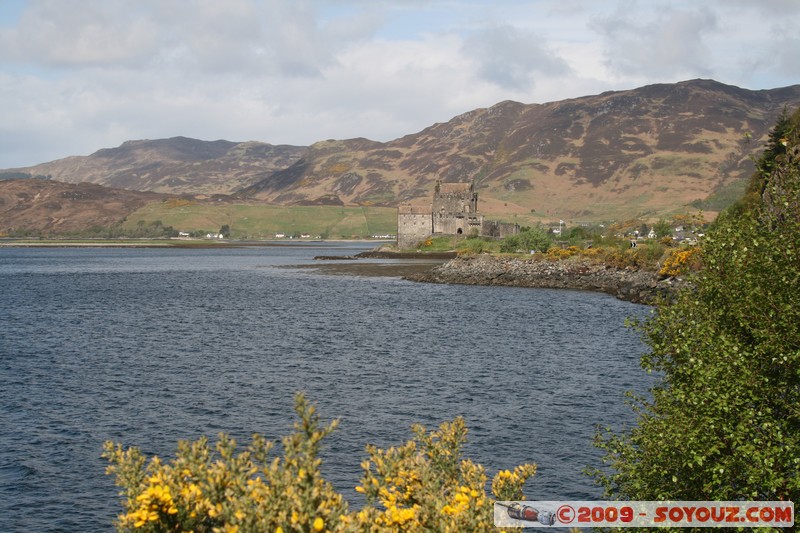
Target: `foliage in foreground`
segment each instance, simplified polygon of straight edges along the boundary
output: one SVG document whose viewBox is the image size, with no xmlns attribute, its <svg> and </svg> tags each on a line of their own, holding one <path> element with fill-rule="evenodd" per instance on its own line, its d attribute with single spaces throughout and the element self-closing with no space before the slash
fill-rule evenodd
<svg viewBox="0 0 800 533">
<path fill-rule="evenodd" d="M 694 279 L 694 289 L 683 291 L 673 303 L 660 305 L 654 317 L 641 325 L 651 350 L 642 360 L 645 369 L 663 372 L 663 385 L 653 391 L 653 402 L 638 402 L 638 426 L 625 434 L 601 433 L 597 439 L 612 470 L 598 476 L 609 497 L 634 500 L 769 500 L 800 501 L 800 296 L 800 110 L 789 121 L 779 122 L 753 179 L 750 196 L 721 217 L 702 245 L 703 269 Z"/>
<path fill-rule="evenodd" d="M 238 451 L 235 440 L 222 435 L 213 450 L 205 438 L 192 442 L 179 442 L 176 458 L 166 464 L 154 456 L 149 463 L 139 449 L 106 442 L 104 456 L 109 462 L 108 473 L 116 476 L 124 509 L 116 524 L 118 531 L 166 532 L 171 531 L 218 532 L 405 531 L 493 531 L 493 501 L 485 493 L 487 478 L 484 468 L 460 455 L 467 433 L 463 419 L 458 418 L 430 432 L 419 426 L 412 427 L 415 437 L 404 445 L 383 450 L 373 446 L 366 447 L 369 458 L 362 462 L 364 473 L 356 490 L 365 495 L 366 503 L 362 510 L 350 512 L 346 501 L 321 475 L 319 453 L 321 440 L 336 428 L 336 421 L 322 428 L 314 407 L 299 393 L 296 398 L 297 421 L 292 434 L 282 439 L 283 457 L 270 456 L 274 444 L 255 434 L 248 448 Z M 535 473 L 535 465 L 528 464 L 499 472 L 492 481 L 492 493 L 498 500 L 521 500 L 524 482 Z"/>
<path fill-rule="evenodd" d="M 623 269 L 646 270 L 656 272 L 665 277 L 674 277 L 698 270 L 701 264 L 699 248 L 692 245 L 676 245 L 669 236 L 661 240 L 650 240 L 639 243 L 637 247 L 631 248 L 629 240 L 611 238 L 587 248 L 582 243 L 570 245 L 555 243 L 540 228 L 533 228 L 516 235 L 499 240 L 488 237 L 461 237 L 443 236 L 431 237 L 419 243 L 414 249 L 435 252 L 456 250 L 459 255 L 471 255 L 485 253 L 515 253 L 523 255 L 532 260 L 560 261 L 567 260 L 603 265 Z"/>
</svg>

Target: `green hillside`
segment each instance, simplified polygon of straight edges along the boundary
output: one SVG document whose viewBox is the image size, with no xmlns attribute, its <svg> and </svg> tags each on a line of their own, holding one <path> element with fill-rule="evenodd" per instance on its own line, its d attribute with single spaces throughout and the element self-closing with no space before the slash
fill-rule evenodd
<svg viewBox="0 0 800 533">
<path fill-rule="evenodd" d="M 158 221 L 165 226 L 171 226 L 179 231 L 188 232 L 217 233 L 224 224 L 229 226 L 232 238 L 268 239 L 280 233 L 290 236 L 309 235 L 313 238 L 362 238 L 396 233 L 396 208 L 320 206 L 280 206 L 260 204 L 198 203 L 182 200 L 170 199 L 149 204 L 130 214 L 122 226 L 126 228 L 134 228 L 138 225 L 148 225 Z"/>
</svg>

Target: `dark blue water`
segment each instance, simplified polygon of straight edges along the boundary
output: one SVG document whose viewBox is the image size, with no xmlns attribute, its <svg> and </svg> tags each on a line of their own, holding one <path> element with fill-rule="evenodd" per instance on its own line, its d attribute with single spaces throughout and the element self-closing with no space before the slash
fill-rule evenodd
<svg viewBox="0 0 800 533">
<path fill-rule="evenodd" d="M 355 253 L 345 244 L 320 247 L 297 246 L 220 249 L 0 249 L 0 531 L 111 531 L 113 518 L 121 509 L 112 477 L 104 475 L 101 444 L 108 439 L 141 447 L 146 454 L 171 455 L 178 440 L 227 432 L 244 442 L 255 431 L 277 439 L 291 430 L 294 391 L 304 390 L 326 420 L 341 418 L 340 428 L 328 439 L 323 467 L 328 479 L 353 502 L 366 444 L 399 445 L 410 438 L 409 426 L 417 421 L 431 427 L 462 414 L 470 429 L 467 455 L 489 468 L 489 475 L 525 462 L 537 462 L 540 471 L 525 487 L 529 499 L 595 499 L 600 492 L 580 470 L 598 463 L 599 454 L 591 445 L 595 424 L 627 425 L 633 418 L 622 397 L 627 389 L 643 394 L 653 381 L 637 365 L 644 345 L 623 323 L 626 316 L 644 316 L 648 308 L 587 292 L 418 284 L 391 277 L 341 275 L 284 266 L 311 262 L 313 255 Z"/>
</svg>

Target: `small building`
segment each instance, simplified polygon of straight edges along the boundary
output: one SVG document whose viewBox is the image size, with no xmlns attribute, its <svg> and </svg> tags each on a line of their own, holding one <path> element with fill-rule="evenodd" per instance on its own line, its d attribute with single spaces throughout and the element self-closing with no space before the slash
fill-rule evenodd
<svg viewBox="0 0 800 533">
<path fill-rule="evenodd" d="M 519 225 L 487 220 L 478 210 L 478 194 L 474 189 L 474 183 L 443 183 L 437 180 L 431 205 L 402 205 L 398 207 L 398 223 L 397 244 L 399 248 L 408 248 L 431 236 L 446 235 L 484 236 L 501 237 L 517 234 L 519 230 Z"/>
</svg>

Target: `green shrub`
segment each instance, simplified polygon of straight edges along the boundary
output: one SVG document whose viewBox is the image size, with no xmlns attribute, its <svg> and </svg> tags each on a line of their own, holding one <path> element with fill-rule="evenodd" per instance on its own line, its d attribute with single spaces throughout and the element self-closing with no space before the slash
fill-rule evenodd
<svg viewBox="0 0 800 533">
<path fill-rule="evenodd" d="M 546 252 L 552 245 L 552 241 L 547 232 L 538 227 L 530 228 L 525 227 L 518 234 L 505 237 L 500 243 L 500 252 L 512 253 L 516 252 L 529 253 L 530 249 L 540 252 Z"/>
<path fill-rule="evenodd" d="M 500 244 L 500 251 L 507 253 L 513 253 L 522 250 L 521 240 L 519 235 L 511 235 L 503 239 Z"/>
<path fill-rule="evenodd" d="M 596 474 L 608 497 L 632 500 L 721 500 L 800 501 L 800 306 L 796 305 L 800 297 L 800 110 L 792 116 L 792 126 L 781 123 L 782 135 L 772 134 L 774 150 L 767 151 L 751 181 L 750 197 L 721 215 L 696 252 L 692 249 L 678 250 L 673 257 L 676 266 L 688 263 L 693 254 L 702 253 L 703 267 L 692 279 L 692 288 L 681 291 L 673 302 L 659 304 L 655 316 L 640 325 L 651 351 L 642 358 L 643 368 L 663 374 L 663 384 L 653 390 L 653 400 L 638 402 L 638 426 L 618 435 L 607 430 L 598 434 L 597 445 L 604 450 L 612 471 Z"/>
<path fill-rule="evenodd" d="M 180 441 L 175 459 L 165 464 L 155 456 L 148 462 L 140 450 L 108 442 L 103 455 L 110 463 L 107 472 L 116 476 L 124 509 L 116 524 L 117 531 L 165 532 L 172 531 L 219 532 L 272 531 L 280 532 L 301 531 L 373 532 L 416 531 L 493 531 L 493 500 L 485 494 L 486 469 L 461 456 L 468 431 L 462 418 L 441 425 L 438 430 L 428 432 L 421 426 L 412 427 L 414 438 L 404 445 L 383 450 L 374 446 L 367 446 L 368 458 L 361 463 L 364 473 L 356 490 L 365 495 L 366 503 L 359 511 L 350 511 L 347 503 L 321 475 L 319 453 L 321 440 L 335 429 L 336 422 L 322 427 L 314 407 L 299 393 L 296 398 L 297 421 L 292 434 L 283 438 L 283 457 L 270 457 L 273 444 L 256 434 L 248 447 L 238 451 L 234 440 L 222 434 L 213 450 L 205 437 L 193 443 Z M 498 500 L 522 500 L 524 482 L 535 473 L 535 465 L 528 464 L 498 472 L 492 482 L 492 493 Z"/>
</svg>

